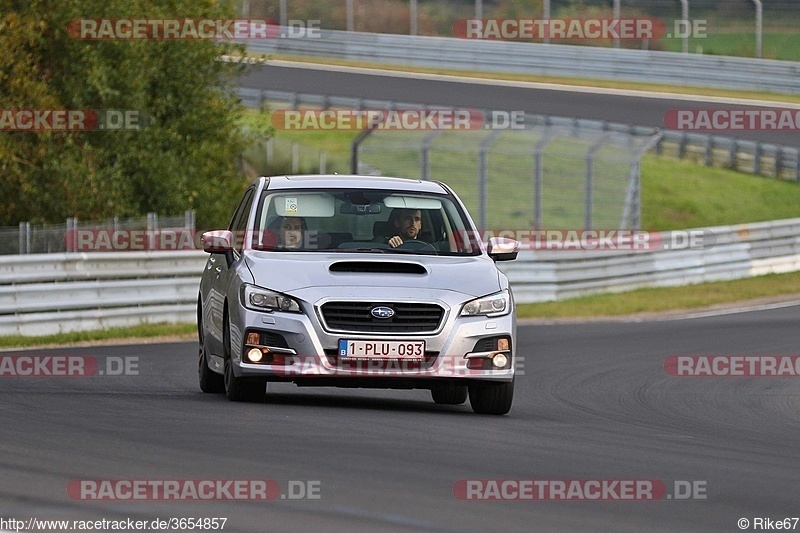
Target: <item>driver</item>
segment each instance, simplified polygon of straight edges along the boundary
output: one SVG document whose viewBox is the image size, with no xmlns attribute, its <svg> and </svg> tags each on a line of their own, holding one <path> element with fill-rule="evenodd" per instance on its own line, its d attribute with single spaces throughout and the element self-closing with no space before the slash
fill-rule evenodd
<svg viewBox="0 0 800 533">
<path fill-rule="evenodd" d="M 422 223 L 421 211 L 419 209 L 401 208 L 393 209 L 388 221 L 397 229 L 398 234 L 389 238 L 388 243 L 391 247 L 397 247 L 403 244 L 407 240 L 418 240 L 421 229 Z"/>
</svg>

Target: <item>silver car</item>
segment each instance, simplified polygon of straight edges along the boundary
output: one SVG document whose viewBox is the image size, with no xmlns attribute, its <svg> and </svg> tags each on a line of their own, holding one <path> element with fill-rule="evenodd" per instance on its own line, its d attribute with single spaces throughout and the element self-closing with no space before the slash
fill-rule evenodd
<svg viewBox="0 0 800 533">
<path fill-rule="evenodd" d="M 263 401 L 268 382 L 293 382 L 299 386 L 429 389 L 435 403 L 457 405 L 469 400 L 475 413 L 504 414 L 510 410 L 514 392 L 516 329 L 514 302 L 506 276 L 496 267 L 495 262 L 516 259 L 518 242 L 495 237 L 484 245 L 460 198 L 444 183 L 382 177 L 313 175 L 261 177 L 246 190 L 228 229 L 203 233 L 203 249 L 210 254 L 202 277 L 198 302 L 199 366 L 200 388 L 205 392 L 224 392 L 233 401 Z"/>
</svg>

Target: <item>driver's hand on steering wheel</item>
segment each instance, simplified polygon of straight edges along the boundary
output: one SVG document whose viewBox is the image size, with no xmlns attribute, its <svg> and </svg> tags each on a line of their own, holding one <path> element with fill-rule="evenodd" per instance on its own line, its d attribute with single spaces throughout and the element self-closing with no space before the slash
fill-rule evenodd
<svg viewBox="0 0 800 533">
<path fill-rule="evenodd" d="M 399 236 L 394 236 L 389 239 L 388 244 L 393 247 L 395 248 L 403 244 L 403 239 Z"/>
</svg>

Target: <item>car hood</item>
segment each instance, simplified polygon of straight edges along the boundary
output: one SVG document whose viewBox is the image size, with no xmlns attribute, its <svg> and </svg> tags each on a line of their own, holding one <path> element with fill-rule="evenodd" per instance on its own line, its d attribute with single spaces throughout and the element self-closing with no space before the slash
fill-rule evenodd
<svg viewBox="0 0 800 533">
<path fill-rule="evenodd" d="M 499 272 L 488 256 L 454 257 L 410 255 L 406 256 L 364 253 L 339 253 L 325 254 L 314 252 L 276 252 L 246 251 L 244 257 L 257 285 L 278 291 L 287 293 L 311 287 L 388 287 L 451 291 L 473 297 L 483 296 L 501 290 Z"/>
</svg>

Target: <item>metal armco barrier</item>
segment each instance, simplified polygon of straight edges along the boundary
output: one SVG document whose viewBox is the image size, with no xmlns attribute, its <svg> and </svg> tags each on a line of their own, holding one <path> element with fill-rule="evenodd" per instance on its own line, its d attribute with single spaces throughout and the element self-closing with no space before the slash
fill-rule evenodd
<svg viewBox="0 0 800 533">
<path fill-rule="evenodd" d="M 0 257 L 0 335 L 33 335 L 160 322 L 195 322 L 199 278 L 208 254 L 198 251 L 179 252 L 148 252 L 49 254 Z M 549 251 L 523 250 L 516 261 L 499 264 L 510 280 L 518 303 L 558 300 L 581 295 L 603 292 L 619 292 L 643 287 L 672 286 L 744 278 L 759 275 L 800 270 L 800 218 L 703 229 L 704 245 L 697 248 L 640 252 L 601 251 Z M 685 232 L 664 232 L 664 241 L 673 242 Z"/>
<path fill-rule="evenodd" d="M 319 38 L 270 39 L 246 41 L 249 51 L 255 53 L 311 56 L 389 64 L 473 71 L 517 73 L 543 76 L 574 77 L 688 86 L 761 91 L 800 95 L 800 63 L 785 61 L 653 51 L 578 46 L 451 38 L 322 30 Z"/>
<path fill-rule="evenodd" d="M 20 334 L 29 336 L 161 322 L 191 322 L 195 320 L 199 278 L 208 255 L 201 251 L 176 252 L 130 252 L 43 254 L 0 257 L 0 335 Z"/>
</svg>

